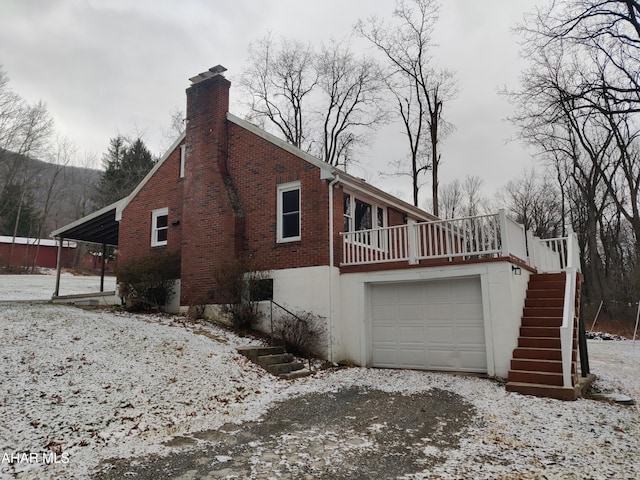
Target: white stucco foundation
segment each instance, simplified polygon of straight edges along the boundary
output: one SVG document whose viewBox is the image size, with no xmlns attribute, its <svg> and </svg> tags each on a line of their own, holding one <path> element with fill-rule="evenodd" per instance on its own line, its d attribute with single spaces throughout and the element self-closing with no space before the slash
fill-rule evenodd
<svg viewBox="0 0 640 480">
<path fill-rule="evenodd" d="M 401 282 L 417 282 L 435 280 L 452 280 L 466 278 L 479 278 L 481 289 L 488 376 L 507 377 L 513 350 L 516 346 L 530 272 L 523 268 L 517 276 L 508 261 L 493 262 L 435 267 L 415 268 L 359 273 L 341 273 L 337 267 L 324 266 L 277 270 L 270 271 L 268 277 L 273 279 L 273 301 L 292 312 L 310 312 L 326 320 L 328 337 L 326 357 L 332 361 L 367 366 L 372 366 L 371 285 Z M 263 317 L 257 328 L 266 333 L 271 332 L 271 320 L 285 313 L 281 308 L 265 300 L 260 306 Z"/>
<path fill-rule="evenodd" d="M 455 266 L 420 268 L 374 272 L 346 274 L 340 275 L 340 291 L 333 320 L 334 326 L 334 360 L 366 366 L 371 366 L 372 358 L 372 348 L 370 310 L 370 286 L 377 283 L 409 282 L 475 277 L 479 278 L 481 286 L 487 357 L 487 374 L 493 376 L 507 377 L 513 350 L 516 346 L 528 280 L 530 273 L 523 268 L 519 276 L 513 273 L 509 262 L 490 262 L 486 263 Z"/>
</svg>

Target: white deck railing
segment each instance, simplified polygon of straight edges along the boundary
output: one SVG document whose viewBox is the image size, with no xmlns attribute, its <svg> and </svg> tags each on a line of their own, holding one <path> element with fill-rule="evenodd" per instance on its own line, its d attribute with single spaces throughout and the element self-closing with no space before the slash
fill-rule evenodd
<svg viewBox="0 0 640 480">
<path fill-rule="evenodd" d="M 568 241 L 576 242 L 573 236 L 541 240 L 527 232 L 522 226 L 506 215 L 504 209 L 495 214 L 418 223 L 409 220 L 408 224 L 342 233 L 343 257 L 342 266 L 404 261 L 414 264 L 426 259 L 448 259 L 461 258 L 467 260 L 498 257 L 515 258 L 541 272 L 565 271 L 569 263 L 579 269 L 578 249 L 575 244 L 570 249 Z"/>
<path fill-rule="evenodd" d="M 407 261 L 414 264 L 423 259 L 439 259 L 497 257 L 502 251 L 500 214 L 418 223 L 411 221 L 402 225 L 343 233 L 343 265 L 356 265 L 400 261 Z"/>
<path fill-rule="evenodd" d="M 576 281 L 577 274 L 580 270 L 579 250 L 576 236 L 572 231 L 565 237 L 546 239 L 540 239 L 534 236 L 500 210 L 497 214 L 418 223 L 410 221 L 404 225 L 343 233 L 343 266 L 405 261 L 416 265 L 420 260 L 461 258 L 468 260 L 499 257 L 514 258 L 534 268 L 539 272 L 566 272 L 563 319 L 560 331 L 564 387 L 572 388 L 571 370 L 574 328 Z"/>
</svg>

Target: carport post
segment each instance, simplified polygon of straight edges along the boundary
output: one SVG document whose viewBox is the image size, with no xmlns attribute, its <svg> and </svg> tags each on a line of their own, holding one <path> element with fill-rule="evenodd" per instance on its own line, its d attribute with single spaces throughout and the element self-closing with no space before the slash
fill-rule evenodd
<svg viewBox="0 0 640 480">
<path fill-rule="evenodd" d="M 61 256 L 63 245 L 63 237 L 59 235 L 58 239 L 59 243 L 58 242 L 57 258 L 56 275 L 56 279 L 55 290 L 53 296 L 55 297 L 59 296 L 60 283 L 61 267 Z"/>
<path fill-rule="evenodd" d="M 100 289 L 100 293 L 104 292 L 104 281 L 105 273 L 106 255 L 107 247 L 106 243 L 102 243 L 102 257 L 101 270 Z"/>
</svg>

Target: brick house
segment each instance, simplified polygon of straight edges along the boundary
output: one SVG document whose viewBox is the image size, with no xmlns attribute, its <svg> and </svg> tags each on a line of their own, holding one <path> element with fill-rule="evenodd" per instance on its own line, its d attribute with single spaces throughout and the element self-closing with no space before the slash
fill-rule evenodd
<svg viewBox="0 0 640 480">
<path fill-rule="evenodd" d="M 574 235 L 545 241 L 532 236 L 502 212 L 496 214 L 456 220 L 441 220 L 284 142 L 252 124 L 228 112 L 230 82 L 223 76 L 224 67 L 215 67 L 190 79 L 191 85 L 187 90 L 186 129 L 129 197 L 87 218 L 87 222 L 111 216 L 111 228 L 117 228 L 118 263 L 159 251 L 178 252 L 181 257 L 181 276 L 175 309 L 184 311 L 192 304 L 216 305 L 223 301 L 216 286 L 214 271 L 230 259 L 250 254 L 273 281 L 273 300 L 289 309 L 310 311 L 326 319 L 328 328 L 327 357 L 335 361 L 367 366 L 473 372 L 509 378 L 512 390 L 574 399 L 578 391 L 576 328 L 580 273 Z M 76 229 L 62 228 L 52 234 L 60 239 L 73 237 L 84 224 L 83 218 L 71 225 Z"/>
</svg>

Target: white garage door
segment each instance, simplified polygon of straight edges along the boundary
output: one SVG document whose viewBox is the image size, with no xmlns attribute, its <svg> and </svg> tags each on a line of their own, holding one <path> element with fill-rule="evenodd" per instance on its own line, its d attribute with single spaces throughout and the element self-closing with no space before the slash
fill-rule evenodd
<svg viewBox="0 0 640 480">
<path fill-rule="evenodd" d="M 373 366 L 377 367 L 479 372 L 487 372 L 487 364 L 480 279 L 476 277 L 459 279 L 371 285 L 371 305 Z"/>
</svg>

